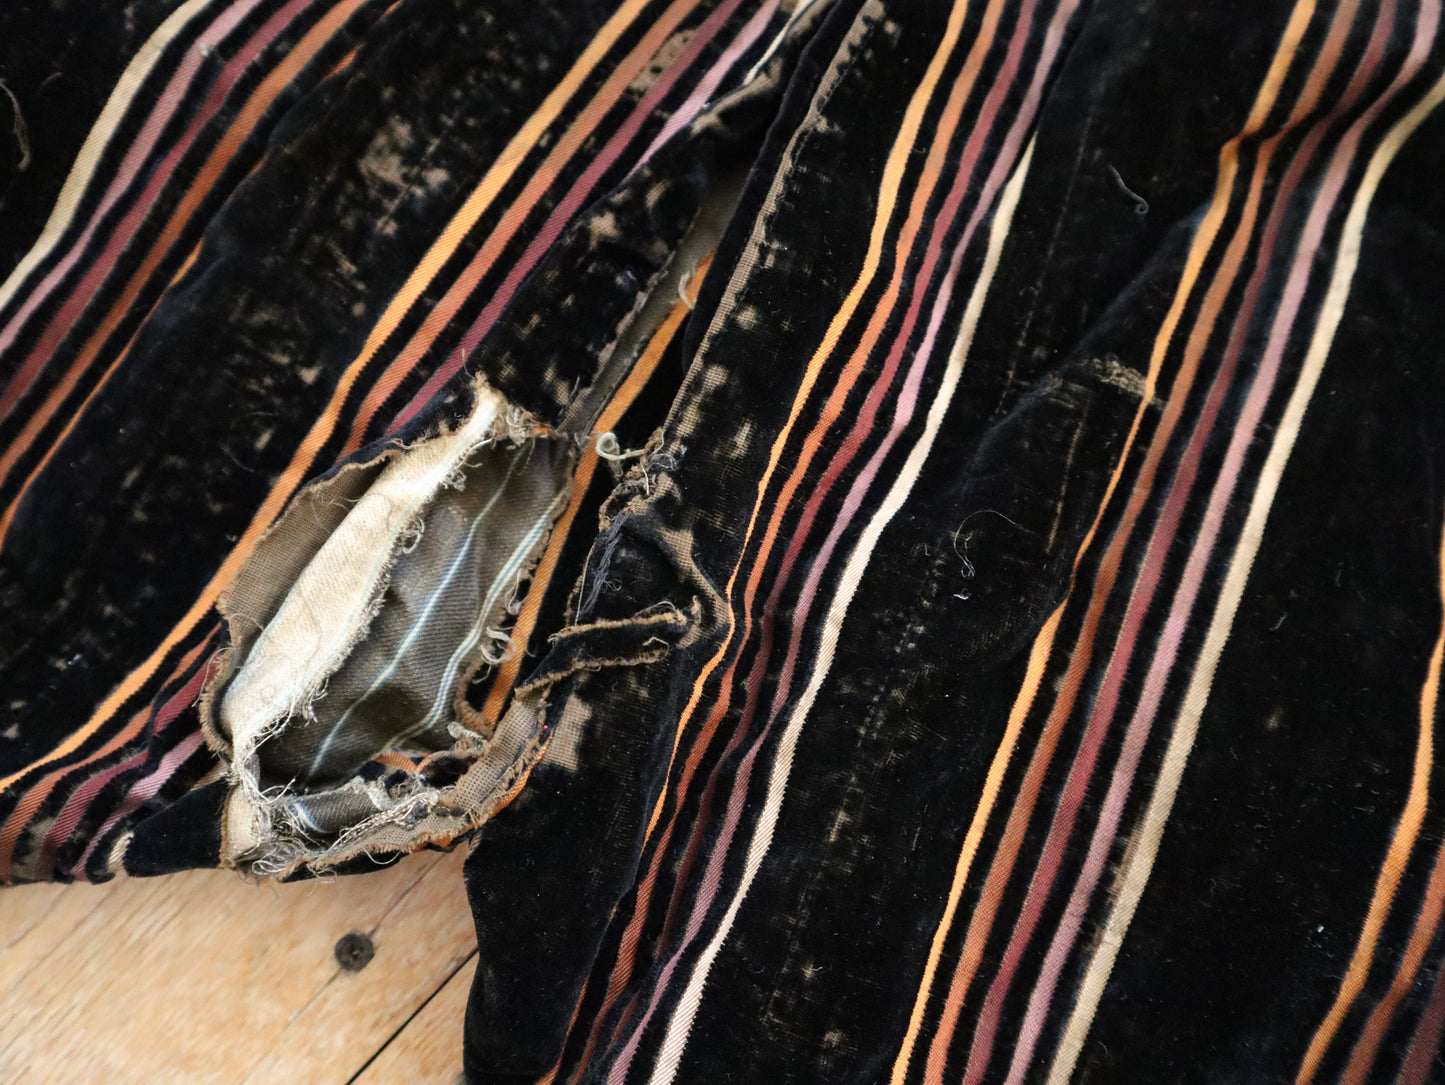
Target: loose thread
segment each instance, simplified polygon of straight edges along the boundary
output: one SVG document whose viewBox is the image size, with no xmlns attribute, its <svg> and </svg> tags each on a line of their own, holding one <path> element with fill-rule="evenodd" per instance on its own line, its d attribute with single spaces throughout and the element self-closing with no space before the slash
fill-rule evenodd
<svg viewBox="0 0 1445 1085">
<path fill-rule="evenodd" d="M 13 114 L 12 132 L 20 148 L 21 156 L 17 169 L 21 172 L 25 171 L 31 163 L 32 158 L 28 134 L 28 128 L 22 114 L 19 102 L 16 96 L 3 79 L 0 79 L 0 88 L 10 100 Z"/>
<path fill-rule="evenodd" d="M 1107 165 L 1120 191 L 1135 202 L 1134 212 L 1139 216 L 1148 215 L 1150 208 L 1148 201 L 1128 187 L 1122 178 L 1119 172 L 1112 164 Z"/>
</svg>

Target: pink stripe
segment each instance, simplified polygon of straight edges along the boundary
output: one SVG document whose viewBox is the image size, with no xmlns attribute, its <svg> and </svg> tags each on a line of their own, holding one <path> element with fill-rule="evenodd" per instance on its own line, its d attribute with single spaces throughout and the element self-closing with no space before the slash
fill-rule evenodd
<svg viewBox="0 0 1445 1085">
<path fill-rule="evenodd" d="M 964 1081 L 976 1082 L 986 1070 L 1005 1000 L 1020 960 L 1032 938 L 1062 860 L 1102 746 L 1116 710 L 1137 634 L 1148 610 L 1181 513 L 1194 480 L 1200 454 L 1228 389 L 1247 333 L 1266 271 L 1272 266 L 1273 251 L 1288 202 L 1326 131 L 1364 88 L 1358 74 L 1372 55 L 1368 49 L 1344 100 L 1310 130 L 1285 175 L 1261 239 L 1260 249 L 1218 373 L 1184 456 L 1158 526 L 1146 552 L 1145 565 L 1136 584 L 1090 720 L 1068 779 L 1020 916 L 980 1012 Z M 1383 23 L 1376 23 L 1374 48 L 1381 40 Z"/>
<path fill-rule="evenodd" d="M 644 163 L 669 139 L 699 114 L 724 77 L 746 49 L 756 41 L 778 6 L 774 1 L 758 11 L 742 30 L 737 41 L 724 52 L 717 63 L 659 133 L 642 157 Z M 672 900 L 669 909 L 669 917 L 677 906 L 677 898 L 690 871 L 696 854 L 698 835 L 694 833 L 682 858 Z M 703 797 L 697 824 L 705 824 L 713 790 L 711 785 Z M 624 1030 L 636 1003 L 626 1007 L 614 1031 L 614 1038 Z M 663 848 L 671 838 L 676 822 L 676 808 L 658 847 Z M 608 991 L 599 1017 L 604 1015 L 614 1002 L 617 992 Z M 635 938 L 632 944 L 619 947 L 619 957 L 629 955 L 635 948 Z M 670 933 L 670 922 L 663 927 L 662 940 L 667 940 Z"/>
<path fill-rule="evenodd" d="M 911 422 L 944 313 L 949 307 L 959 268 L 973 236 L 1014 165 L 1037 110 L 1045 80 L 1061 45 L 1064 29 L 1079 3 L 1071 0 L 1057 11 L 1049 27 L 1027 95 L 986 180 L 941 283 L 923 342 L 915 353 L 894 409 L 892 423 L 881 443 L 850 487 L 840 514 L 811 565 L 793 622 L 788 652 L 771 705 L 769 719 L 740 762 L 721 833 L 711 855 L 681 944 L 664 967 L 649 1006 L 608 1077 L 609 1085 L 621 1085 L 637 1047 L 683 954 L 696 938 L 719 890 L 724 864 L 745 805 L 753 764 L 788 700 L 810 611 L 835 548 L 859 511 L 864 498 L 895 443 Z M 873 427 L 920 314 L 924 290 L 917 290 L 883 367 L 859 416 L 808 502 L 791 539 L 764 610 L 760 644 L 744 687 L 747 693 L 742 717 L 709 783 L 705 806 L 718 780 L 719 769 L 744 738 L 756 710 L 780 599 L 818 514 L 833 485 L 856 456 Z M 1017 19 L 1015 33 L 998 76 L 961 156 L 957 174 L 938 216 L 916 283 L 930 282 L 942 256 L 942 241 L 955 221 L 1003 101 L 1015 82 L 1037 0 L 1027 0 Z"/>
<path fill-rule="evenodd" d="M 1060 976 L 1075 943 L 1089 904 L 1106 865 L 1141 757 L 1222 527 L 1223 518 L 1237 488 L 1248 449 L 1257 436 L 1260 419 L 1276 386 L 1283 357 L 1328 220 L 1339 199 L 1365 130 L 1421 69 L 1439 24 L 1439 0 L 1426 0 L 1409 54 L 1391 86 L 1352 124 L 1335 151 L 1308 218 L 1260 366 L 1232 435 L 1221 472 L 1213 487 L 1200 534 L 1196 540 L 1145 681 L 1143 697 L 1132 716 L 1087 856 L 1030 998 L 1007 1082 L 1016 1085 L 1026 1075 Z M 1171 534 L 1151 541 L 1149 555 L 1155 583 L 1194 479 L 1211 423 L 1220 406 L 1214 402 L 1208 418 L 1202 417 L 1191 437 L 1190 453 L 1170 494 L 1158 532 Z M 1394 20 L 1394 0 L 1386 0 L 1342 107 L 1350 108 L 1377 72 Z M 1220 372 L 1210 398 L 1224 399 L 1228 376 Z"/>
<path fill-rule="evenodd" d="M 666 123 L 643 154 L 642 161 L 650 160 L 657 150 L 698 115 L 716 91 L 722 80 L 746 50 L 753 45 L 771 20 L 778 7 L 778 0 L 770 0 L 755 12 L 732 45 L 725 51 L 692 93 Z"/>
<path fill-rule="evenodd" d="M 159 136 L 174 114 L 181 99 L 185 95 L 206 51 L 216 46 L 261 0 L 242 0 L 223 13 L 185 52 L 180 65 L 165 88 L 137 138 L 127 153 L 110 185 L 82 233 L 58 264 L 35 289 L 24 294 L 25 301 L 0 332 L 0 353 L 9 348 L 29 315 L 47 298 L 57 282 L 73 267 L 101 221 L 131 182 L 152 151 Z"/>
<path fill-rule="evenodd" d="M 0 394 L 0 419 L 8 416 L 98 291 L 101 283 L 113 270 L 121 252 L 128 246 L 141 222 L 153 209 L 158 195 L 195 139 L 220 108 L 234 84 L 255 59 L 289 24 L 295 15 L 308 6 L 312 0 L 293 0 L 271 17 L 223 69 L 208 93 L 199 113 L 175 146 L 168 152 L 84 276 L 49 323 L 37 344 Z M 99 213 L 87 228 L 87 234 L 46 279 L 44 287 L 52 286 L 84 253 L 83 246 L 98 223 Z M 162 120 L 169 117 L 180 97 L 172 98 L 169 86 L 160 104 L 170 106 Z M 132 174 L 140 167 L 142 155 L 133 162 L 126 158 Z M 12 339 L 20 328 L 7 329 Z"/>
<path fill-rule="evenodd" d="M 725 761 L 741 744 L 754 717 L 767 659 L 771 658 L 774 630 L 773 616 L 821 506 L 835 482 L 857 454 L 875 422 L 881 401 L 896 374 L 903 350 L 916 322 L 924 291 L 918 291 L 906 313 L 905 323 L 855 424 L 821 478 L 796 527 L 763 612 L 760 642 L 751 671 L 743 686 L 747 694 L 739 725 L 721 756 Z M 1008 54 L 1016 62 L 1000 71 L 1009 81 L 998 83 L 982 108 L 978 122 L 962 152 L 959 167 L 936 224 L 916 282 L 929 282 L 938 264 L 942 236 L 954 222 L 963 197 L 973 177 L 982 146 L 991 131 L 1002 97 L 1010 88 L 1017 69 L 1017 51 L 1011 48 Z M 789 651 L 773 702 L 772 712 L 775 717 L 786 699 L 796 661 L 796 650 Z M 967 225 L 958 252 L 966 251 L 981 214 L 992 199 L 994 181 L 992 177 Z M 1016 25 L 1014 44 L 1023 43 L 1034 13 L 1032 1 Z M 697 817 L 687 855 L 694 854 L 708 819 Z M 710 810 L 718 778 L 714 773 L 701 799 L 703 810 Z M 751 600 L 744 600 L 744 628 L 751 628 Z M 932 338 L 926 340 L 917 357 L 925 361 L 932 348 Z M 819 574 L 828 566 L 826 555 L 813 563 Z M 897 287 L 904 266 L 899 262 L 890 289 Z M 835 534 L 841 535 L 848 525 L 848 518 L 835 524 Z M 794 646 L 805 623 L 794 620 Z M 890 448 L 896 434 L 891 432 L 884 438 Z M 756 560 L 766 563 L 768 554 L 765 549 Z M 680 884 L 673 906 L 681 896 Z M 824 554 L 831 554 L 832 546 L 827 546 Z"/>
<path fill-rule="evenodd" d="M 84 818 L 94 797 L 117 775 L 144 763 L 146 752 L 142 750 L 126 760 L 84 781 L 69 798 L 53 823 L 41 847 L 48 868 L 61 844 L 70 837 Z M 210 670 L 203 662 L 186 685 L 168 700 L 158 714 L 151 730 L 153 736 L 162 734 L 184 709 L 194 703 Z"/>
<path fill-rule="evenodd" d="M 459 369 L 492 327 L 525 278 L 589 197 L 605 172 L 611 168 L 665 95 L 694 63 L 696 58 L 738 8 L 742 0 L 727 0 L 703 22 L 681 53 L 653 83 L 621 127 L 563 197 L 458 346 L 391 423 L 392 431 L 408 423 Z M 676 115 L 689 122 L 703 104 L 693 95 Z M 740 33 L 756 39 L 763 26 L 754 19 Z M 712 69 L 731 67 L 736 56 L 729 49 Z M 633 170 L 643 167 L 656 149 L 656 143 L 636 161 Z"/>
<path fill-rule="evenodd" d="M 202 746 L 203 736 L 198 730 L 190 735 L 164 756 L 154 773 L 136 782 L 116 811 L 95 834 L 73 869 L 85 875 L 87 865 L 94 850 L 121 818 L 132 812 L 154 796 L 160 789 L 189 759 Z"/>
</svg>

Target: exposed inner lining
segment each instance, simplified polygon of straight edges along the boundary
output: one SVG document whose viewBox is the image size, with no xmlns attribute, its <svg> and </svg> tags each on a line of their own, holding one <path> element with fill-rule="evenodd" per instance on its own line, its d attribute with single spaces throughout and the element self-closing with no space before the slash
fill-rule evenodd
<svg viewBox="0 0 1445 1085">
<path fill-rule="evenodd" d="M 401 452 L 377 471 L 346 475 L 320 485 L 262 545 L 273 553 L 256 555 L 268 574 L 239 582 L 228 610 L 264 626 L 256 637 L 237 629 L 234 670 L 219 705 L 219 726 L 231 743 L 234 784 L 227 819 L 227 860 L 254 862 L 265 852 L 280 866 L 363 845 L 370 830 L 421 816 L 467 766 L 467 758 L 450 756 L 460 743 L 475 760 L 489 736 L 470 733 L 464 693 L 470 676 L 505 649 L 509 612 L 566 495 L 576 450 L 572 442 L 527 435 L 498 392 L 482 387 L 469 417 L 452 432 Z M 287 591 L 276 590 L 276 566 L 302 562 Z M 332 513 L 308 522 L 307 509 Z"/>
<path fill-rule="evenodd" d="M 223 606 L 230 625 L 232 658 L 210 694 L 212 739 L 229 760 L 232 786 L 226 812 L 222 861 L 262 875 L 285 874 L 304 864 L 318 870 L 360 853 L 408 852 L 425 843 L 447 843 L 481 823 L 524 777 L 538 748 L 535 704 L 517 700 L 491 733 L 465 699 L 472 676 L 512 647 L 506 635 L 527 581 L 568 498 L 577 458 L 598 411 L 625 377 L 645 343 L 680 298 L 696 264 L 715 248 L 736 206 L 747 163 L 725 164 L 673 258 L 621 327 L 594 386 L 580 395 L 557 433 L 543 434 L 497 392 L 481 383 L 469 416 L 453 431 L 370 463 L 351 464 L 304 491 L 254 553 Z"/>
<path fill-rule="evenodd" d="M 421 534 L 397 560 L 366 636 L 327 681 L 325 695 L 313 701 L 308 717 L 281 732 L 262 747 L 262 784 L 295 781 L 302 790 L 343 783 L 377 752 L 392 749 L 427 753 L 451 745 L 448 724 L 465 718 L 464 683 L 477 664 L 496 660 L 508 641 L 504 631 L 508 605 L 517 597 L 522 577 L 563 496 L 555 441 L 530 441 L 516 448 L 491 446 L 475 449 L 463 471 L 460 487 L 443 486 L 419 520 Z"/>
</svg>

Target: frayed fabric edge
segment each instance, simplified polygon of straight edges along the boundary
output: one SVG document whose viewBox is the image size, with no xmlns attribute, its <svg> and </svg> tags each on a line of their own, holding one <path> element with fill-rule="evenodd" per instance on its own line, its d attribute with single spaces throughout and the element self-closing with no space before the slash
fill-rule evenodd
<svg viewBox="0 0 1445 1085">
<path fill-rule="evenodd" d="M 400 796 L 382 792 L 372 798 L 377 811 L 327 843 L 318 842 L 285 816 L 288 788 L 260 786 L 259 745 L 305 714 L 330 677 L 365 636 L 381 604 L 392 566 L 414 542 L 420 513 L 443 487 L 459 485 L 469 456 L 484 445 L 529 439 L 541 432 L 530 416 L 478 379 L 471 412 L 458 426 L 418 444 L 388 452 L 378 463 L 381 472 L 309 560 L 243 659 L 227 658 L 202 699 L 206 737 L 227 764 L 230 789 L 221 826 L 221 862 L 258 878 L 283 878 L 303 867 L 318 872 L 360 854 L 393 853 L 449 844 L 487 818 L 540 754 L 535 728 L 508 713 L 492 738 L 462 737 L 449 753 L 474 762 L 456 782 L 439 788 L 417 783 Z"/>
</svg>

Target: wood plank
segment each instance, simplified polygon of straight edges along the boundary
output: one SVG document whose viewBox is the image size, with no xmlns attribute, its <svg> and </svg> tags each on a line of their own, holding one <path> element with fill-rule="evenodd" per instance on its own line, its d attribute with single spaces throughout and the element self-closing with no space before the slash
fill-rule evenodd
<svg viewBox="0 0 1445 1085">
<path fill-rule="evenodd" d="M 119 879 L 102 886 L 24 886 L 0 890 L 0 1080 L 9 1083 L 103 1080 L 119 1084 L 212 1083 L 223 1085 L 280 1081 L 345 1085 L 454 974 L 476 945 L 461 875 L 464 852 L 448 854 L 422 853 L 376 874 L 275 886 L 250 886 L 231 872 L 201 871 L 155 879 Z M 375 958 L 360 972 L 345 972 L 333 956 L 336 941 L 351 930 L 367 934 L 375 944 Z M 445 1029 L 460 1061 L 461 1015 Z"/>
<path fill-rule="evenodd" d="M 410 1085 L 463 1085 L 460 1030 L 478 958 L 473 954 L 464 964 L 354 1081 L 352 1085 L 393 1085 L 399 1081 Z"/>
</svg>

